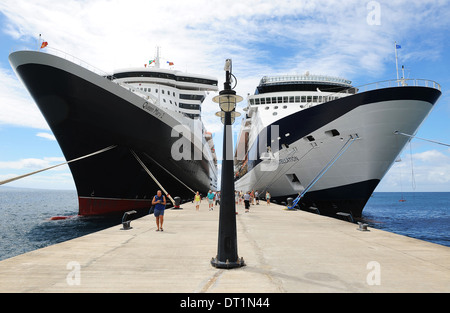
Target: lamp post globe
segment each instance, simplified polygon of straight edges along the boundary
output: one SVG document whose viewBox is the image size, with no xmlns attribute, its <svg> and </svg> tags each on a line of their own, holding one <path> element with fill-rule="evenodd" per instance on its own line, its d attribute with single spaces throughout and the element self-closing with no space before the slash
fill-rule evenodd
<svg viewBox="0 0 450 313">
<path fill-rule="evenodd" d="M 220 109 L 224 112 L 231 112 L 235 110 L 236 106 L 236 104 L 242 101 L 244 99 L 240 96 L 238 94 L 237 96 L 235 91 L 230 89 L 228 90 L 226 89 L 219 92 L 219 95 L 213 98 L 213 101 L 220 104 L 219 105 Z"/>
</svg>

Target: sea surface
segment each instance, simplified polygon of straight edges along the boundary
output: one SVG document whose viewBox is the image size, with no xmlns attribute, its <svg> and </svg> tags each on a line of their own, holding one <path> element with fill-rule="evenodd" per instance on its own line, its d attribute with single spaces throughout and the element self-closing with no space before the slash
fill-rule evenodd
<svg viewBox="0 0 450 313">
<path fill-rule="evenodd" d="M 406 192 L 402 193 L 396 192 L 385 192 L 381 193 L 374 193 L 364 208 L 362 217 L 366 220 L 368 220 L 369 228 L 371 227 L 414 238 L 450 247 L 450 192 Z M 405 200 L 404 202 L 399 200 Z"/>
<path fill-rule="evenodd" d="M 117 225 L 121 225 L 121 216 L 116 215 L 109 217 L 78 217 L 78 200 L 76 191 L 66 191 L 27 189 L 0 187 L 0 260 L 8 258 L 44 247 L 82 236 Z M 49 220 L 56 216 L 70 216 L 70 218 L 62 220 Z"/>
<path fill-rule="evenodd" d="M 21 254 L 78 237 L 117 225 L 121 225 L 121 216 L 101 217 L 77 217 L 78 207 L 78 199 L 75 191 L 65 191 L 24 189 L 0 187 L 0 260 L 6 259 Z M 363 212 L 363 217 L 369 224 L 369 228 L 375 228 L 415 238 L 450 247 L 450 193 L 427 193 L 416 192 L 412 193 L 374 193 L 367 204 Z M 74 216 L 63 220 L 50 220 L 55 216 Z M 401 198 L 407 201 L 400 202 Z"/>
</svg>

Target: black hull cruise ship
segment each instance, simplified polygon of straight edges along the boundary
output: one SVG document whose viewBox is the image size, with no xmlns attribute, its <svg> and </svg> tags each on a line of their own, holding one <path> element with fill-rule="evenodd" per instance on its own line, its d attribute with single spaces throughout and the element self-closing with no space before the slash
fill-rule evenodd
<svg viewBox="0 0 450 313">
<path fill-rule="evenodd" d="M 111 74 L 101 74 L 69 60 L 49 53 L 33 51 L 19 51 L 11 54 L 9 60 L 14 70 L 28 90 L 45 118 L 57 140 L 65 157 L 69 161 L 105 149 L 105 152 L 69 164 L 78 194 L 80 215 L 100 215 L 137 209 L 150 209 L 152 196 L 163 186 L 172 197 L 178 196 L 182 199 L 191 199 L 197 190 L 204 194 L 209 190 L 217 188 L 217 160 L 211 134 L 206 131 L 201 120 L 201 105 L 208 91 L 217 91 L 217 79 L 208 76 L 192 74 L 160 68 L 158 53 L 154 66 L 118 70 Z M 191 157 L 183 158 L 173 155 L 180 152 L 179 143 L 181 139 L 185 145 L 181 149 L 190 148 Z M 181 125 L 190 131 L 175 132 Z"/>
<path fill-rule="evenodd" d="M 380 82 L 355 88 L 347 79 L 320 75 L 312 75 L 307 72 L 303 75 L 269 76 L 263 77 L 254 95 L 248 96 L 248 106 L 244 109 L 246 115 L 242 122 L 235 151 L 235 189 L 244 192 L 256 190 L 263 198 L 268 190 L 273 200 L 287 202 L 288 198 L 297 199 L 296 207 L 307 210 L 313 210 L 325 215 L 335 216 L 339 212 L 350 214 L 354 217 L 360 217 L 366 203 L 379 183 L 411 138 L 398 135 L 402 133 L 414 135 L 441 95 L 440 85 L 430 80 L 403 79 Z"/>
</svg>

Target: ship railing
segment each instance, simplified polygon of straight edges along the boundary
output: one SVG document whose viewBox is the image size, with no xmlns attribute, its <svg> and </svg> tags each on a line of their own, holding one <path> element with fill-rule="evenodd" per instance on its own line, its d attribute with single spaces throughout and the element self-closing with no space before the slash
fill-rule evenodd
<svg viewBox="0 0 450 313">
<path fill-rule="evenodd" d="M 388 80 L 371 83 L 359 86 L 355 86 L 344 90 L 338 93 L 350 94 L 354 94 L 356 92 L 363 92 L 385 88 L 398 87 L 412 86 L 416 87 L 418 86 L 423 87 L 427 87 L 437 89 L 441 92 L 441 85 L 433 80 L 423 79 L 391 79 L 393 80 Z"/>
<path fill-rule="evenodd" d="M 113 81 L 114 77 L 106 72 L 93 66 L 90 64 L 70 54 L 58 49 L 50 47 L 46 47 L 46 52 L 64 59 L 80 66 L 96 74 L 105 78 L 105 79 L 109 79 Z M 150 96 L 145 94 L 138 89 L 132 86 L 127 84 L 123 84 L 119 82 L 115 83 L 119 85 L 124 88 L 125 88 L 141 97 L 146 100 L 152 102 L 154 105 L 157 101 Z"/>
<path fill-rule="evenodd" d="M 103 77 L 107 78 L 110 74 L 100 69 L 68 53 L 58 49 L 51 47 L 47 46 L 45 49 L 47 53 L 57 56 L 71 62 L 80 66 Z"/>
<path fill-rule="evenodd" d="M 46 47 L 48 53 L 60 57 L 64 59 L 80 66 L 96 74 L 105 78 L 105 79 L 109 79 L 114 82 L 114 77 L 106 72 L 93 66 L 90 64 L 72 55 L 61 50 L 49 47 Z M 115 82 L 117 84 L 124 88 L 125 88 L 141 97 L 146 100 L 152 102 L 152 104 L 156 104 L 156 100 L 152 97 L 143 93 L 143 92 L 136 88 L 130 85 L 119 83 L 121 82 Z"/>
<path fill-rule="evenodd" d="M 343 78 L 331 76 L 323 75 L 306 74 L 308 75 L 291 75 L 269 76 L 265 76 L 261 78 L 260 84 L 278 83 L 288 83 L 300 81 L 326 82 L 342 84 L 351 85 L 351 81 Z"/>
<path fill-rule="evenodd" d="M 78 65 L 98 75 L 110 80 L 113 80 L 115 77 L 109 73 L 106 72 L 68 53 L 58 49 L 51 47 L 46 46 L 45 50 L 37 50 L 42 53 L 47 53 L 61 58 Z M 24 48 L 18 48 L 14 47 L 10 49 L 10 53 L 21 50 L 36 51 L 36 50 Z"/>
</svg>

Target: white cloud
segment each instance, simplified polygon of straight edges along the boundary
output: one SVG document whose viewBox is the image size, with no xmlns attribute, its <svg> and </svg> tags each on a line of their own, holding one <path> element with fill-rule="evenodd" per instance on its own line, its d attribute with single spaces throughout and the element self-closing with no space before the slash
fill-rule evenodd
<svg viewBox="0 0 450 313">
<path fill-rule="evenodd" d="M 53 172 L 54 170 L 44 173 L 40 173 L 35 175 L 29 176 L 19 180 L 9 183 L 5 186 L 11 187 L 28 188 L 51 189 L 62 190 L 76 190 L 75 185 L 71 174 L 64 172 Z M 0 174 L 0 181 L 12 178 L 18 176 L 18 174 L 13 174 Z"/>
<path fill-rule="evenodd" d="M 119 1 L 104 0 L 78 1 L 7 1 L 0 3 L 0 9 L 9 19 L 4 31 L 18 40 L 27 40 L 35 45 L 39 32 L 49 43 L 49 47 L 56 47 L 108 71 L 116 67 L 144 64 L 153 57 L 155 46 L 161 45 L 163 54 L 182 69 L 220 74 L 223 60 L 231 54 L 239 65 L 241 77 L 277 71 L 309 70 L 344 75 L 352 74 L 357 71 L 366 70 L 379 72 L 384 65 L 385 58 L 391 54 L 393 42 L 397 36 L 402 36 L 413 28 L 420 31 L 426 19 L 428 28 L 439 28 L 434 21 L 440 20 L 440 28 L 449 14 L 439 8 L 446 4 L 430 5 L 425 1 L 397 1 L 393 3 L 380 1 L 381 26 L 371 26 L 366 23 L 368 12 L 365 1 L 256 1 L 234 2 L 217 0 L 201 1 L 147 1 L 141 0 Z M 286 56 L 274 59 L 273 50 L 288 52 Z M 435 45 L 421 52 L 437 51 Z M 421 51 L 411 46 L 410 52 Z"/>
<path fill-rule="evenodd" d="M 402 161 L 394 164 L 382 181 L 376 191 L 412 191 L 416 190 L 425 191 L 437 191 L 446 192 L 450 191 L 450 150 L 439 151 L 434 149 L 418 153 L 413 153 L 413 155 L 407 153 L 401 157 Z"/>
<path fill-rule="evenodd" d="M 41 133 L 37 133 L 36 136 L 47 139 L 52 141 L 56 141 L 56 139 L 54 135 L 53 134 L 40 132 Z"/>
<path fill-rule="evenodd" d="M 450 157 L 442 152 L 435 150 L 428 150 L 430 151 L 425 151 L 421 153 L 417 153 L 413 155 L 413 158 L 419 160 L 423 162 L 444 163 L 450 163 Z"/>
<path fill-rule="evenodd" d="M 5 186 L 16 187 L 32 188 L 53 189 L 75 189 L 75 185 L 71 174 L 68 165 L 63 165 L 46 171 L 31 175 L 9 183 Z M 28 158 L 11 161 L 0 161 L 0 182 L 9 179 L 13 178 L 66 162 L 63 157 L 45 157 L 43 158 Z"/>
<path fill-rule="evenodd" d="M 62 157 L 45 157 L 41 159 L 35 158 L 27 158 L 14 161 L 0 161 L 0 169 L 28 169 L 33 170 L 33 169 L 37 170 L 42 169 L 61 163 L 65 162 L 65 159 Z"/>
<path fill-rule="evenodd" d="M 49 129 L 48 125 L 37 107 L 31 98 L 27 93 L 23 86 L 10 70 L 7 70 L 0 67 L 0 82 L 1 80 L 0 89 L 0 124 L 6 124 L 30 127 L 41 129 Z"/>
</svg>

